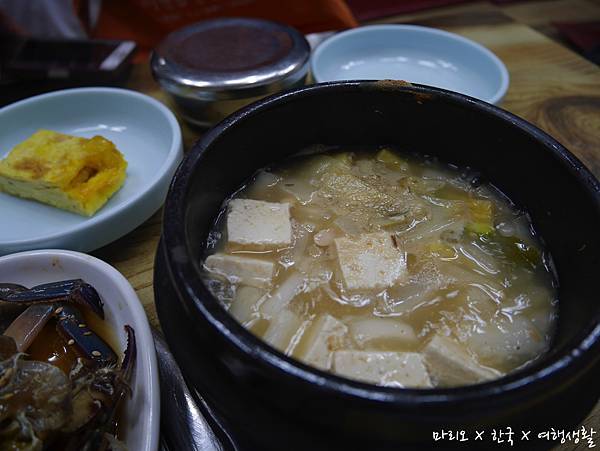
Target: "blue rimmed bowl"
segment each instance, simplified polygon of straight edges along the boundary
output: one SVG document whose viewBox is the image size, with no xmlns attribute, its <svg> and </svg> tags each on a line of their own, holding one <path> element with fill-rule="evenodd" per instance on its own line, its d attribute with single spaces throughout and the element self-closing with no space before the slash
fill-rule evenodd
<svg viewBox="0 0 600 451">
<path fill-rule="evenodd" d="M 412 25 L 373 25 L 352 29 L 333 35 L 318 46 L 311 57 L 311 71 L 316 82 L 323 82 L 343 80 L 405 80 L 412 83 L 424 84 L 458 92 L 494 104 L 499 104 L 506 94 L 509 84 L 509 74 L 501 60 L 488 49 L 473 41 L 456 34 L 432 28 Z"/>
<path fill-rule="evenodd" d="M 91 251 L 119 238 L 141 224 L 160 208 L 164 201 L 171 178 L 183 155 L 183 150 L 180 126 L 172 112 L 158 101 L 141 93 L 122 89 L 94 87 L 64 90 L 28 98 L 0 109 L 0 159 L 6 157 L 13 147 L 41 128 L 88 138 L 98 134 L 112 141 L 123 154 L 128 163 L 127 177 L 123 186 L 94 216 L 88 218 L 31 200 L 16 197 L 0 192 L 0 210 L 2 217 L 0 224 L 0 255 L 27 250 L 45 248 L 61 248 L 85 252 Z"/>
</svg>

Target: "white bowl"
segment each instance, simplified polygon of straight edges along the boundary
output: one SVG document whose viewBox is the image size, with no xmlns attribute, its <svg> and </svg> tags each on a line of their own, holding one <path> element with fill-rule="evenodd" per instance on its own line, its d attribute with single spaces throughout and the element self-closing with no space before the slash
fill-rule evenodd
<svg viewBox="0 0 600 451">
<path fill-rule="evenodd" d="M 0 192 L 0 210 L 2 217 L 0 224 L 0 255 L 26 250 L 45 248 L 62 248 L 86 252 L 99 248 L 129 232 L 149 218 L 163 203 L 173 174 L 183 155 L 181 132 L 178 122 L 169 109 L 151 97 L 133 91 L 111 88 L 83 88 L 53 92 L 23 100 L 0 109 L 0 158 L 4 158 L 14 146 L 42 128 L 83 137 L 90 137 L 99 134 L 114 142 L 128 162 L 127 177 L 123 187 L 93 216 L 89 218 L 55 208 L 35 201 L 23 199 Z"/>
<path fill-rule="evenodd" d="M 14 254 L 0 258 L 0 282 L 17 283 L 29 287 L 44 283 L 77 278 L 81 278 L 95 287 L 104 303 L 105 319 L 119 337 L 121 355 L 128 341 L 123 327 L 128 324 L 134 329 L 137 345 L 137 355 L 132 384 L 132 398 L 127 399 L 122 420 L 125 427 L 125 442 L 130 451 L 156 451 L 158 447 L 160 415 L 160 402 L 158 372 L 154 344 L 147 317 L 135 292 L 126 279 L 115 269 L 103 261 L 81 253 L 59 250 L 40 250 Z"/>
<path fill-rule="evenodd" d="M 313 77 L 317 82 L 341 80 L 372 80 L 393 79 L 434 86 L 458 92 L 494 104 L 500 103 L 506 93 L 509 83 L 509 76 L 505 65 L 488 49 L 470 40 L 455 34 L 427 27 L 408 25 L 374 25 L 356 28 L 333 35 L 318 46 L 311 57 L 311 69 Z"/>
</svg>

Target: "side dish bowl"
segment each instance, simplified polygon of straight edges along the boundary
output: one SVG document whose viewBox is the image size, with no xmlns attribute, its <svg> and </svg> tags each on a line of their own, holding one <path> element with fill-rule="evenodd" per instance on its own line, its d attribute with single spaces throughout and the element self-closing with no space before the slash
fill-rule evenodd
<svg viewBox="0 0 600 451">
<path fill-rule="evenodd" d="M 165 198 L 169 182 L 183 155 L 183 147 L 180 127 L 173 113 L 157 100 L 143 94 L 124 89 L 93 87 L 56 91 L 23 100 L 0 109 L 0 159 L 6 157 L 13 147 L 41 129 L 45 129 L 87 138 L 100 135 L 112 141 L 121 152 L 128 163 L 126 180 L 120 190 L 92 217 L 86 217 L 34 201 L 16 197 L 0 192 L 0 211 L 10 211 L 0 222 L 0 255 L 39 248 L 62 248 L 84 252 L 99 248 L 133 230 L 160 208 Z"/>
<path fill-rule="evenodd" d="M 233 435 L 259 449 L 278 449 L 283 442 L 290 449 L 322 449 L 343 448 L 398 449 L 399 445 L 433 447 L 433 433 L 443 429 L 472 431 L 510 426 L 515 430 L 567 429 L 578 425 L 600 396 L 600 387 L 594 382 L 600 373 L 600 306 L 596 292 L 600 264 L 600 184 L 588 170 L 557 141 L 524 120 L 491 105 L 463 95 L 430 87 L 390 81 L 372 82 L 351 81 L 322 84 L 278 94 L 239 111 L 212 129 L 196 144 L 177 171 L 166 202 L 162 238 L 155 271 L 156 304 L 163 329 L 186 378 L 230 426 Z M 457 166 L 474 168 L 528 213 L 553 259 L 558 278 L 559 312 L 557 332 L 551 350 L 532 365 L 488 383 L 448 389 L 394 389 L 355 382 L 316 370 L 281 354 L 240 326 L 208 291 L 199 275 L 208 233 L 222 205 L 257 169 L 274 164 L 312 144 L 337 145 L 391 145 L 432 156 Z M 551 446 L 526 443 L 522 446 Z"/>
<path fill-rule="evenodd" d="M 432 28 L 413 25 L 386 24 L 365 26 L 343 31 L 328 38 L 317 47 L 311 57 L 311 72 L 316 82 L 362 79 L 369 80 L 392 79 L 400 79 L 415 83 L 420 83 L 456 91 L 495 104 L 500 104 L 508 89 L 509 83 L 509 74 L 503 62 L 493 53 L 482 45 L 456 34 Z"/>
<path fill-rule="evenodd" d="M 153 340 L 147 318 L 136 293 L 128 282 L 116 269 L 96 258 L 80 253 L 61 250 L 39 250 L 14 254 L 0 258 L 0 281 L 20 284 L 29 287 L 45 283 L 80 278 L 96 288 L 104 304 L 105 319 L 116 335 L 120 346 L 119 355 L 126 348 L 127 340 L 124 325 L 130 325 L 134 330 L 137 346 L 137 354 L 131 387 L 131 397 L 127 399 L 119 422 L 124 426 L 124 437 L 127 448 L 131 450 L 148 451 L 156 451 L 158 446 L 160 415 L 160 405 L 158 372 Z"/>
</svg>

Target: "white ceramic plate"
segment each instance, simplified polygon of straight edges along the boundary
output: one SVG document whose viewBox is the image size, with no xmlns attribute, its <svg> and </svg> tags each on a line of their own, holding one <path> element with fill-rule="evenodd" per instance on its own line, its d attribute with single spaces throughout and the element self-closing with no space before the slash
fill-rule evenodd
<svg viewBox="0 0 600 451">
<path fill-rule="evenodd" d="M 59 91 L 30 98 L 0 109 L 0 158 L 4 158 L 14 146 L 42 128 L 83 137 L 101 135 L 114 142 L 128 162 L 127 177 L 123 187 L 93 216 L 89 218 L 65 211 L 34 201 L 19 198 L 0 192 L 0 255 L 31 249 L 48 248 L 62 248 L 87 252 L 103 246 L 129 232 L 150 217 L 163 203 L 173 174 L 182 157 L 182 139 L 179 124 L 169 109 L 150 97 L 133 91 L 110 88 L 83 88 Z"/>
<path fill-rule="evenodd" d="M 126 346 L 127 339 L 123 327 L 128 324 L 134 329 L 137 345 L 137 358 L 132 384 L 132 398 L 127 400 L 123 421 L 125 425 L 125 442 L 130 451 L 156 451 L 158 446 L 160 415 L 160 405 L 158 373 L 154 344 L 147 318 L 138 297 L 129 283 L 116 269 L 96 258 L 75 252 L 58 250 L 41 250 L 14 254 L 0 258 L 0 282 L 17 283 L 29 287 L 44 283 L 77 278 L 81 278 L 95 287 L 104 303 L 105 319 L 118 335 L 122 353 Z"/>
<path fill-rule="evenodd" d="M 461 93 L 495 104 L 499 104 L 508 89 L 509 77 L 506 67 L 493 53 L 484 47 L 470 40 L 455 34 L 431 28 L 409 25 L 374 25 L 352 29 L 333 35 L 318 46 L 311 57 L 311 69 L 313 77 L 317 82 L 341 80 L 375 80 L 388 79 L 401 80 L 443 88 Z"/>
</svg>

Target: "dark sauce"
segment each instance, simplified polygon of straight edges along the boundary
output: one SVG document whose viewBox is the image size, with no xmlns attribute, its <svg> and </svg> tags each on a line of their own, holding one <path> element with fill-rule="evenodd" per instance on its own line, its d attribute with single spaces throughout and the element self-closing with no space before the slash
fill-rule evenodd
<svg viewBox="0 0 600 451">
<path fill-rule="evenodd" d="M 30 346 L 27 352 L 31 360 L 45 361 L 59 367 L 64 373 L 68 374 L 73 366 L 76 362 L 77 356 L 76 352 L 65 341 L 58 333 L 56 329 L 57 320 L 51 318 Z M 123 351 L 120 346 L 116 333 L 109 325 L 107 321 L 101 319 L 88 309 L 80 309 L 86 323 L 89 328 L 109 345 L 122 360 Z"/>
<path fill-rule="evenodd" d="M 61 369 L 67 376 L 77 361 L 78 356 L 73 346 L 71 346 L 61 337 L 56 328 L 57 322 L 54 318 L 51 318 L 27 350 L 28 358 L 34 360 L 48 362 Z M 79 307 L 81 313 L 88 328 L 105 341 L 115 352 L 119 358 L 119 366 L 123 358 L 123 350 L 120 345 L 118 338 L 117 332 L 109 325 L 107 321 L 100 318 L 90 310 Z M 123 418 L 123 404 L 117 413 L 116 438 L 122 441 L 126 427 L 120 419 Z M 58 451 L 64 449 L 66 443 L 59 439 L 46 448 L 50 451 Z"/>
</svg>

